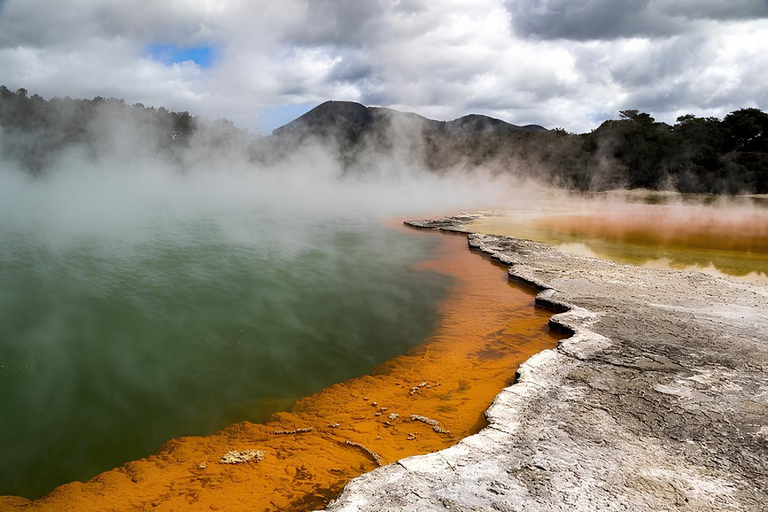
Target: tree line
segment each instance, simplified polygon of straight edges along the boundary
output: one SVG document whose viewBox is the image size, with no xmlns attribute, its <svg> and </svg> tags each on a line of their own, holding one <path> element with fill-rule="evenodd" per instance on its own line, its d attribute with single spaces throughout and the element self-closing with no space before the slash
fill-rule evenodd
<svg viewBox="0 0 768 512">
<path fill-rule="evenodd" d="M 531 177 L 558 187 L 584 191 L 643 188 L 654 190 L 674 190 L 687 193 L 768 193 L 768 114 L 756 108 L 745 108 L 730 113 L 723 118 L 688 115 L 679 117 L 674 125 L 658 122 L 649 114 L 635 110 L 622 110 L 618 119 L 606 121 L 590 133 L 573 134 L 559 128 L 538 132 L 514 131 L 500 135 L 488 134 L 430 141 L 428 163 L 434 170 L 464 164 L 468 166 L 485 165 L 498 172 L 506 172 L 511 169 L 523 176 Z"/>
<path fill-rule="evenodd" d="M 49 101 L 36 94 L 29 96 L 27 89 L 10 90 L 5 86 L 0 86 L 0 154 L 16 162 L 29 173 L 38 174 L 51 165 L 64 149 L 78 146 L 92 152 L 97 151 L 97 143 L 104 131 L 120 125 L 129 126 L 141 132 L 126 134 L 137 141 L 148 142 L 160 149 L 169 149 L 190 138 L 197 128 L 197 119 L 186 112 L 171 112 L 164 108 L 145 107 L 141 104 L 130 106 L 118 99 L 97 97 L 89 100 L 55 97 Z"/>
<path fill-rule="evenodd" d="M 353 171 L 368 151 L 360 148 L 368 141 L 375 140 L 375 149 L 385 156 L 397 141 L 407 140 L 418 149 L 411 152 L 415 163 L 437 172 L 482 166 L 498 173 L 510 172 L 560 187 L 584 191 L 596 191 L 623 188 L 669 189 L 697 193 L 768 193 L 768 114 L 756 108 L 744 108 L 728 114 L 723 118 L 683 115 L 672 125 L 656 121 L 650 114 L 634 110 L 622 110 L 618 119 L 606 121 L 590 133 L 572 134 L 560 129 L 541 131 L 435 130 L 435 122 L 411 123 L 408 137 L 391 137 L 391 129 L 366 128 L 372 133 L 358 133 L 355 140 L 335 140 L 346 172 Z M 90 100 L 63 98 L 45 99 L 21 89 L 14 92 L 0 85 L 0 151 L 30 173 L 39 173 L 51 166 L 63 149 L 77 145 L 98 152 L 98 141 L 104 130 L 123 125 L 138 133 L 125 134 L 154 150 L 178 155 L 195 138 L 195 144 L 205 144 L 220 153 L 236 146 L 255 163 L 272 162 L 295 151 L 293 139 L 278 136 L 255 138 L 226 121 L 208 122 L 184 112 L 173 112 L 161 107 L 129 106 L 121 100 L 97 97 Z M 329 123 L 338 124 L 339 111 L 329 114 Z M 336 139 L 347 137 L 344 131 L 330 131 Z"/>
<path fill-rule="evenodd" d="M 743 192 L 768 193 L 768 114 L 756 108 L 745 108 L 730 113 L 722 119 L 689 115 L 679 117 L 674 125 L 658 122 L 648 114 L 634 110 L 621 111 L 619 120 L 607 121 L 591 133 L 582 136 L 585 151 L 595 155 L 601 153 L 616 160 L 629 188 L 673 188 L 683 192 L 720 192 L 733 194 Z"/>
</svg>

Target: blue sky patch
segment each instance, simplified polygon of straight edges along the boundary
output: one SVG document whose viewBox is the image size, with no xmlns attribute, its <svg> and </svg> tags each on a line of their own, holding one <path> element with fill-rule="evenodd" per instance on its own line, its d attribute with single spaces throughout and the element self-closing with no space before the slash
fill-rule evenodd
<svg viewBox="0 0 768 512">
<path fill-rule="evenodd" d="M 152 44 L 147 49 L 147 54 L 152 58 L 167 65 L 174 63 L 179 63 L 187 61 L 192 61 L 204 68 L 210 67 L 214 59 L 214 53 L 212 47 L 208 46 L 196 47 L 180 47 L 173 45 L 164 45 Z"/>
</svg>

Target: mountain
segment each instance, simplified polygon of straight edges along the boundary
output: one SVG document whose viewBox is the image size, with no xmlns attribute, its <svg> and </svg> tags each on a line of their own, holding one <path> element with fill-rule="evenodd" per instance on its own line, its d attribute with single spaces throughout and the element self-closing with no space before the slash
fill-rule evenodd
<svg viewBox="0 0 768 512">
<path fill-rule="evenodd" d="M 327 101 L 316 107 L 310 111 L 285 125 L 274 130 L 272 134 L 278 137 L 300 137 L 312 135 L 323 137 L 331 135 L 336 136 L 344 135 L 349 138 L 354 138 L 374 126 L 374 116 L 372 110 L 356 102 L 332 101 Z"/>
<path fill-rule="evenodd" d="M 377 107 L 367 107 L 359 103 L 342 101 L 326 101 L 303 115 L 272 132 L 276 137 L 301 137 L 314 136 L 322 138 L 331 137 L 340 137 L 349 141 L 357 141 L 365 134 L 389 130 L 398 125 L 418 126 L 423 132 L 455 137 L 502 135 L 517 131 L 547 131 L 543 126 L 535 125 L 517 126 L 498 119 L 482 115 L 472 114 L 450 121 L 437 121 L 412 113 L 401 112 L 393 109 Z"/>
<path fill-rule="evenodd" d="M 256 137 L 224 120 L 211 121 L 188 114 L 98 97 L 91 100 L 56 98 L 47 100 L 22 88 L 14 92 L 0 85 L 0 169 L 17 168 L 34 175 L 56 172 L 61 162 L 76 154 L 97 163 L 108 157 L 137 162 L 143 158 L 157 159 L 184 172 L 191 167 L 218 168 L 224 161 L 238 161 L 258 168 L 278 167 L 304 149 L 319 150 L 337 161 L 342 175 L 428 171 L 437 174 L 476 171 L 514 175 L 563 188 L 587 191 L 627 188 L 672 189 L 697 193 L 768 193 L 768 114 L 757 108 L 742 108 L 721 118 L 682 115 L 674 125 L 656 121 L 649 113 L 623 109 L 618 120 L 607 120 L 590 133 L 573 134 L 558 128 L 549 131 L 538 125 L 518 126 L 484 115 L 468 115 L 452 121 L 435 121 L 417 114 L 348 102 L 328 101 L 265 137 Z"/>
<path fill-rule="evenodd" d="M 393 158 L 398 166 L 422 167 L 441 173 L 449 169 L 466 168 L 484 164 L 498 155 L 503 155 L 511 148 L 519 148 L 530 143 L 530 137 L 550 132 L 539 125 L 518 126 L 485 115 L 468 115 L 452 121 L 436 121 L 414 113 L 401 112 L 390 108 L 368 107 L 355 102 L 328 101 L 272 132 L 273 145 L 287 154 L 312 139 L 328 147 L 335 147 L 338 151 L 338 159 L 346 172 L 376 172 L 383 162 L 382 157 Z"/>
</svg>

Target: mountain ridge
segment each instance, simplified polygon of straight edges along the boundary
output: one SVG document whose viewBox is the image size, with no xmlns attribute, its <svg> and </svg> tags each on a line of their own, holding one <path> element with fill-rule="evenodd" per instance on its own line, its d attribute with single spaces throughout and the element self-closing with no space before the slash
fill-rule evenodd
<svg viewBox="0 0 768 512">
<path fill-rule="evenodd" d="M 488 116 L 473 114 L 449 121 L 434 121 L 418 114 L 348 102 L 327 101 L 265 137 L 255 136 L 225 120 L 212 121 L 183 112 L 126 103 L 120 99 L 98 97 L 88 100 L 55 97 L 47 100 L 22 88 L 14 92 L 0 85 L 0 168 L 4 165 L 37 175 L 56 171 L 62 159 L 76 150 L 94 161 L 108 154 L 127 159 L 155 157 L 183 172 L 194 166 L 218 167 L 225 160 L 261 167 L 278 167 L 304 150 L 324 152 L 339 169 L 339 176 L 396 173 L 402 168 L 438 174 L 481 171 L 493 175 L 507 174 L 562 188 L 583 191 L 643 188 L 695 193 L 768 194 L 768 113 L 753 107 L 737 109 L 722 118 L 683 115 L 672 125 L 655 120 L 650 114 L 636 110 L 620 110 L 620 118 L 608 120 L 589 133 L 577 134 L 558 128 L 547 130 L 537 125 L 517 126 Z"/>
<path fill-rule="evenodd" d="M 500 119 L 480 114 L 470 114 L 448 121 L 433 120 L 416 113 L 401 111 L 385 107 L 367 106 L 356 102 L 329 100 L 320 104 L 301 116 L 273 130 L 271 134 L 278 137 L 289 136 L 306 136 L 310 135 L 323 136 L 342 133 L 353 135 L 359 132 L 379 129 L 382 124 L 405 121 L 422 123 L 424 130 L 452 134 L 491 134 L 500 135 L 516 131 L 540 132 L 549 130 L 540 125 L 532 124 L 521 126 L 512 124 Z"/>
</svg>

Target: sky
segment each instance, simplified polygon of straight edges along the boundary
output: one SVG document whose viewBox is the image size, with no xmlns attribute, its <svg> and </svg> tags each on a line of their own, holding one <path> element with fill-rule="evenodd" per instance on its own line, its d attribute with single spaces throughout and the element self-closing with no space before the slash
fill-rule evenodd
<svg viewBox="0 0 768 512">
<path fill-rule="evenodd" d="M 346 100 L 416 112 L 434 119 L 448 120 L 471 113 L 490 115 L 519 125 L 533 123 L 584 133 L 617 116 L 620 109 L 636 108 L 668 123 L 687 113 L 719 117 L 744 106 L 768 110 L 768 0 L 168 0 L 161 2 L 133 0 L 0 0 L 0 84 L 45 96 L 111 97 L 213 118 L 225 118 L 254 133 L 266 134 L 327 99 Z"/>
</svg>

